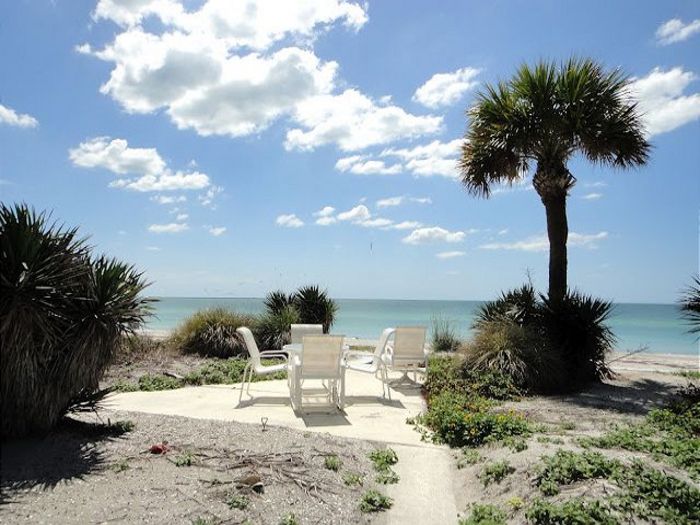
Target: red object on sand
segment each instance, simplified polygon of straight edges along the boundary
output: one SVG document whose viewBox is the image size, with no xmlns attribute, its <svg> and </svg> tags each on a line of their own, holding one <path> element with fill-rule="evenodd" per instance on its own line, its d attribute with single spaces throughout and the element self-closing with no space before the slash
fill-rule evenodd
<svg viewBox="0 0 700 525">
<path fill-rule="evenodd" d="M 151 454 L 164 454 L 170 450 L 170 448 L 167 443 L 168 442 L 164 442 L 152 445 L 149 450 Z"/>
</svg>

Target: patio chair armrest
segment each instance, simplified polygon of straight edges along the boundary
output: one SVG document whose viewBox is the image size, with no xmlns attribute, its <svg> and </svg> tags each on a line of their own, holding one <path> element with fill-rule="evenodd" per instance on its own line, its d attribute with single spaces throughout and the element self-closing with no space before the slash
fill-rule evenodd
<svg viewBox="0 0 700 525">
<path fill-rule="evenodd" d="M 274 350 L 270 350 L 268 351 L 264 351 L 260 352 L 260 357 L 263 358 L 275 357 L 282 358 L 287 361 L 289 360 L 289 356 L 285 353 L 280 351 Z"/>
</svg>

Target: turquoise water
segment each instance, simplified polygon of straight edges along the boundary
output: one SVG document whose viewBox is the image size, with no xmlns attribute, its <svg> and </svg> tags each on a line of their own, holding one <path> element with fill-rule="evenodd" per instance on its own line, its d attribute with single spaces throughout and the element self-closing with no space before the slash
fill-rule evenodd
<svg viewBox="0 0 700 525">
<path fill-rule="evenodd" d="M 385 327 L 404 325 L 429 325 L 434 317 L 448 319 L 462 336 L 468 336 L 475 311 L 481 303 L 477 301 L 388 300 L 338 299 L 339 310 L 333 332 L 340 334 L 365 338 L 376 338 Z M 686 333 L 687 327 L 682 320 L 675 305 L 661 304 L 617 304 L 609 324 L 618 338 L 617 349 L 623 351 L 633 350 L 646 345 L 651 353 L 660 353 L 698 355 L 698 345 L 695 336 Z M 163 330 L 171 329 L 186 316 L 199 309 L 216 306 L 223 306 L 237 311 L 255 314 L 263 311 L 262 298 L 186 298 L 164 297 L 155 305 L 156 317 L 148 324 L 148 328 Z"/>
</svg>

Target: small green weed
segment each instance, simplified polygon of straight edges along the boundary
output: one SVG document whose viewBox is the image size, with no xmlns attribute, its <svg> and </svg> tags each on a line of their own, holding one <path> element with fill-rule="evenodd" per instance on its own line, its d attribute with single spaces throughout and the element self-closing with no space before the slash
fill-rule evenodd
<svg viewBox="0 0 700 525">
<path fill-rule="evenodd" d="M 343 481 L 346 486 L 363 486 L 363 477 L 359 474 L 350 472 L 346 472 L 343 476 Z"/>
<path fill-rule="evenodd" d="M 110 465 L 110 469 L 115 472 L 118 473 L 128 470 L 130 467 L 127 458 L 123 458 L 117 461 L 116 461 Z"/>
<path fill-rule="evenodd" d="M 487 464 L 479 476 L 484 486 L 488 486 L 492 483 L 499 483 L 509 475 L 515 472 L 515 468 L 511 466 L 509 462 L 505 460 Z"/>
<path fill-rule="evenodd" d="M 228 499 L 227 504 L 232 509 L 245 510 L 249 504 L 249 500 L 247 496 L 240 494 L 234 494 Z"/>
<path fill-rule="evenodd" d="M 196 461 L 194 454 L 188 451 L 184 451 L 175 458 L 174 462 L 177 467 L 190 466 Z"/>
<path fill-rule="evenodd" d="M 386 448 L 382 449 L 376 449 L 369 454 L 369 459 L 373 462 L 375 470 L 380 471 L 387 470 L 398 462 L 398 457 L 395 451 L 390 448 Z"/>
<path fill-rule="evenodd" d="M 337 472 L 339 471 L 342 465 L 342 460 L 336 455 L 327 455 L 324 460 L 324 464 L 325 468 L 332 471 Z"/>
<path fill-rule="evenodd" d="M 299 521 L 298 521 L 293 513 L 288 513 L 282 517 L 281 518 L 279 522 L 279 525 L 299 525 Z"/>
<path fill-rule="evenodd" d="M 396 472 L 392 468 L 387 468 L 386 470 L 381 472 L 376 476 L 375 481 L 378 483 L 386 485 L 389 484 L 395 484 L 399 482 L 400 478 Z"/>
<path fill-rule="evenodd" d="M 393 504 L 393 500 L 386 496 L 375 490 L 367 490 L 362 496 L 359 507 L 362 512 L 366 513 L 377 512 L 389 509 Z"/>
<path fill-rule="evenodd" d="M 457 468 L 460 469 L 464 468 L 467 466 L 474 465 L 484 460 L 484 458 L 476 449 L 464 448 L 461 456 L 457 462 Z"/>
<path fill-rule="evenodd" d="M 551 456 L 543 456 L 542 465 L 534 482 L 546 496 L 558 494 L 560 485 L 567 485 L 577 481 L 595 478 L 608 478 L 621 464 L 617 461 L 608 459 L 600 453 L 594 452 L 577 453 L 569 451 L 560 450 Z"/>
<path fill-rule="evenodd" d="M 139 390 L 144 391 L 160 391 L 180 388 L 185 385 L 181 379 L 171 377 L 163 375 L 159 375 L 145 374 L 139 378 L 138 383 Z"/>
<path fill-rule="evenodd" d="M 524 507 L 525 502 L 522 498 L 517 496 L 513 496 L 506 501 L 506 503 L 512 510 L 516 511 Z"/>
<path fill-rule="evenodd" d="M 529 449 L 528 448 L 527 440 L 521 437 L 509 436 L 502 440 L 501 444 L 516 453 Z"/>
<path fill-rule="evenodd" d="M 506 513 L 495 505 L 487 504 L 476 504 L 471 507 L 471 512 L 469 516 L 459 521 L 459 525 L 506 525 L 507 521 Z"/>
</svg>

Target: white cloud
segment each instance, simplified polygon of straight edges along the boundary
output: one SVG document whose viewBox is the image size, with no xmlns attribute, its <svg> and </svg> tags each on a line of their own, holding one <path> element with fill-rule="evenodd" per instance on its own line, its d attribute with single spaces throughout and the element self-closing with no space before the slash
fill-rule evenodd
<svg viewBox="0 0 700 525">
<path fill-rule="evenodd" d="M 430 227 L 418 228 L 414 230 L 407 236 L 402 239 L 402 242 L 415 245 L 433 242 L 442 242 L 453 243 L 462 242 L 467 234 L 462 231 L 458 231 L 452 232 L 446 229 L 437 226 L 435 227 Z"/>
<path fill-rule="evenodd" d="M 597 200 L 603 197 L 603 193 L 592 192 L 580 197 L 584 200 Z"/>
<path fill-rule="evenodd" d="M 511 250 L 535 252 L 547 251 L 549 248 L 549 243 L 546 235 L 538 235 L 523 240 L 510 243 L 490 243 L 479 246 L 481 249 L 492 250 Z M 568 246 L 583 247 L 592 249 L 597 248 L 597 242 L 608 238 L 608 232 L 603 231 L 595 234 L 581 234 L 574 232 L 570 232 L 568 238 Z"/>
<path fill-rule="evenodd" d="M 147 246 L 146 249 L 148 251 L 157 252 L 161 251 L 161 248 L 156 246 Z"/>
<path fill-rule="evenodd" d="M 584 183 L 585 188 L 586 187 L 591 188 L 598 188 L 607 187 L 608 183 L 601 181 L 594 181 L 596 182 Z"/>
<path fill-rule="evenodd" d="M 655 35 L 658 43 L 662 45 L 667 45 L 683 41 L 689 38 L 693 35 L 700 32 L 700 18 L 687 23 L 684 23 L 681 19 L 675 18 L 667 21 L 658 28 Z"/>
<path fill-rule="evenodd" d="M 414 92 L 413 100 L 420 103 L 428 108 L 435 109 L 442 106 L 449 106 L 461 99 L 464 93 L 478 85 L 478 81 L 474 80 L 480 71 L 479 69 L 467 67 L 449 73 L 439 73 L 434 75 Z"/>
<path fill-rule="evenodd" d="M 356 223 L 363 227 L 370 228 L 385 228 L 393 224 L 393 221 L 385 218 L 377 217 L 369 219 L 360 221 Z"/>
<path fill-rule="evenodd" d="M 695 93 L 688 95 L 683 94 L 686 88 L 697 79 L 696 75 L 679 67 L 665 71 L 657 67 L 652 70 L 647 76 L 641 78 L 633 79 L 629 87 L 631 97 L 638 101 L 649 137 L 670 131 L 693 121 L 700 119 L 700 93 Z"/>
<path fill-rule="evenodd" d="M 422 223 L 415 221 L 403 221 L 398 223 L 397 223 L 390 226 L 386 229 L 405 230 L 413 230 L 422 226 Z"/>
<path fill-rule="evenodd" d="M 178 213 L 175 220 L 179 222 L 181 222 L 187 220 L 189 217 L 190 216 L 186 213 Z"/>
<path fill-rule="evenodd" d="M 354 88 L 335 95 L 338 63 L 318 59 L 312 48 L 314 38 L 330 27 L 341 23 L 355 32 L 367 22 L 366 4 L 340 0 L 304 0 L 289 2 L 258 0 L 231 2 L 224 0 L 206 0 L 190 12 L 176 0 L 100 0 L 93 15 L 96 21 L 108 18 L 123 28 L 103 49 L 95 50 L 88 45 L 77 46 L 77 50 L 114 64 L 109 79 L 101 86 L 101 92 L 109 95 L 130 113 L 150 113 L 163 110 L 179 129 L 193 129 L 200 135 L 243 136 L 261 132 L 277 120 L 289 117 L 296 126 L 287 133 L 286 148 L 309 150 L 326 143 L 336 143 L 346 151 L 439 131 L 443 117 L 412 115 L 383 98 L 377 103 Z M 158 23 L 145 24 L 152 19 Z"/>
<path fill-rule="evenodd" d="M 379 174 L 383 175 L 400 173 L 402 170 L 401 164 L 395 164 L 388 167 L 383 161 L 375 160 L 364 160 L 366 157 L 357 155 L 339 159 L 336 163 L 335 167 L 340 171 L 363 175 L 372 174 Z"/>
<path fill-rule="evenodd" d="M 275 223 L 279 226 L 291 228 L 299 228 L 304 226 L 304 222 L 300 219 L 294 214 L 285 214 L 277 216 Z"/>
<path fill-rule="evenodd" d="M 522 177 L 511 183 L 505 183 L 495 186 L 491 191 L 492 196 L 509 193 L 527 191 L 533 191 L 534 189 L 531 182 L 529 178 Z"/>
<path fill-rule="evenodd" d="M 164 233 L 178 233 L 183 232 L 189 229 L 189 226 L 185 223 L 169 223 L 167 224 L 153 224 L 148 227 L 148 231 L 159 234 Z"/>
<path fill-rule="evenodd" d="M 378 105 L 371 99 L 355 89 L 348 89 L 337 95 L 326 94 L 308 98 L 298 103 L 293 119 L 302 126 L 288 131 L 285 144 L 286 149 L 312 150 L 319 146 L 334 143 L 343 151 L 357 151 L 373 145 L 381 145 L 397 140 L 417 137 L 438 132 L 442 129 L 443 118 L 439 116 L 419 116 L 408 113 L 400 107 L 392 105 Z"/>
<path fill-rule="evenodd" d="M 420 204 L 432 204 L 432 200 L 428 197 L 419 197 L 396 196 L 377 200 L 376 203 L 376 207 L 381 208 L 398 206 L 408 201 Z"/>
<path fill-rule="evenodd" d="M 204 193 L 199 195 L 198 199 L 202 206 L 208 207 L 213 209 L 215 208 L 214 201 L 219 194 L 223 192 L 223 188 L 219 186 L 211 186 Z"/>
<path fill-rule="evenodd" d="M 323 216 L 318 218 L 315 222 L 317 225 L 326 226 L 334 224 L 338 221 L 337 220 L 336 218 L 332 216 Z"/>
<path fill-rule="evenodd" d="M 327 217 L 332 216 L 335 211 L 335 208 L 331 206 L 324 206 L 324 207 L 316 212 L 313 213 L 314 216 L 319 217 Z"/>
<path fill-rule="evenodd" d="M 125 139 L 110 139 L 110 137 L 95 137 L 69 150 L 69 157 L 74 165 L 85 168 L 98 168 L 105 169 L 119 175 L 137 175 L 137 178 L 119 178 L 111 182 L 109 186 L 144 192 L 153 191 L 193 190 L 207 188 L 210 184 L 210 179 L 206 174 L 195 171 L 191 172 L 171 171 L 155 148 L 136 148 L 130 147 Z"/>
<path fill-rule="evenodd" d="M 408 171 L 417 176 L 442 176 L 450 178 L 455 178 L 459 176 L 457 166 L 457 162 L 463 141 L 462 139 L 457 139 L 447 142 L 442 142 L 438 140 L 411 148 L 393 149 L 386 149 L 379 155 L 383 157 L 392 156 L 401 159 L 404 163 L 404 170 Z"/>
<path fill-rule="evenodd" d="M 188 199 L 183 195 L 179 196 L 161 195 L 154 195 L 150 200 L 159 204 L 164 205 L 184 202 Z"/>
<path fill-rule="evenodd" d="M 509 231 L 509 229 L 507 228 L 506 228 L 499 230 L 497 233 L 497 235 L 502 236 L 502 235 L 506 235 Z"/>
<path fill-rule="evenodd" d="M 405 201 L 405 196 L 395 196 L 397 197 L 392 197 L 381 199 L 376 201 L 376 206 L 379 208 L 399 206 Z"/>
<path fill-rule="evenodd" d="M 0 123 L 23 128 L 33 128 L 38 126 L 38 121 L 32 115 L 18 113 L 11 108 L 0 104 Z"/>
<path fill-rule="evenodd" d="M 467 253 L 463 251 L 447 251 L 443 252 L 436 253 L 436 257 L 442 259 L 447 259 L 459 257 L 463 256 Z"/>
<path fill-rule="evenodd" d="M 371 214 L 367 206 L 360 204 L 347 211 L 338 214 L 337 219 L 341 221 L 349 221 L 358 222 L 365 221 L 371 218 Z"/>
<path fill-rule="evenodd" d="M 94 20 L 108 19 L 124 27 L 137 26 L 150 16 L 157 17 L 161 23 L 192 34 L 202 33 L 223 40 L 231 47 L 246 47 L 262 50 L 289 36 L 312 38 L 327 25 L 340 22 L 350 29 L 357 31 L 367 22 L 367 16 L 364 5 L 341 0 L 320 1 L 316 0 L 297 0 L 293 2 L 279 2 L 275 0 L 242 1 L 216 0 L 205 1 L 198 10 L 187 12 L 178 0 L 99 0 L 93 15 Z"/>
<path fill-rule="evenodd" d="M 217 237 L 222 235 L 223 234 L 227 231 L 227 227 L 219 227 L 209 226 L 211 227 L 207 227 L 208 232 L 213 236 Z"/>
</svg>

